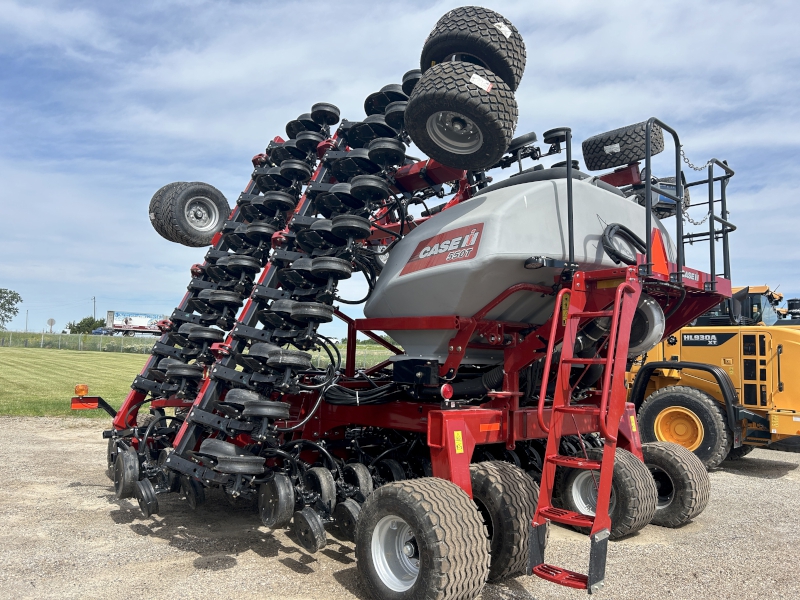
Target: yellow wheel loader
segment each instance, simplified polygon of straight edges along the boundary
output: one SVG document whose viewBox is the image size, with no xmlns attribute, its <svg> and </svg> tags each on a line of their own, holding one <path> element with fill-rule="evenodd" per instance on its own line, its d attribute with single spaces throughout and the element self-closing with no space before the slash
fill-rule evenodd
<svg viewBox="0 0 800 600">
<path fill-rule="evenodd" d="M 629 399 L 636 407 L 642 442 L 665 441 L 677 443 L 693 451 L 710 470 L 725 460 L 741 458 L 757 447 L 800 452 L 800 373 L 795 368 L 800 362 L 800 300 L 789 300 L 787 309 L 778 308 L 784 296 L 764 285 L 733 289 L 733 296 L 662 342 L 632 366 L 628 373 Z"/>
</svg>

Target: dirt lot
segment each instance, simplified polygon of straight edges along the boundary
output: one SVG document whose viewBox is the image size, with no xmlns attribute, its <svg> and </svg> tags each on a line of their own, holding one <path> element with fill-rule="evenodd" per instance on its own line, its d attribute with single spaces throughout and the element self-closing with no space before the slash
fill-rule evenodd
<svg viewBox="0 0 800 600">
<path fill-rule="evenodd" d="M 143 520 L 134 501 L 116 501 L 104 472 L 105 441 L 99 435 L 106 422 L 74 419 L 0 417 L 0 459 L 4 483 L 0 492 L 0 598 L 84 598 L 125 596 L 147 598 L 234 598 L 254 594 L 261 598 L 356 599 L 367 600 L 358 579 L 352 544 L 338 540 L 335 531 L 329 532 L 327 548 L 311 556 L 299 548 L 287 533 L 267 531 L 250 508 L 231 508 L 221 494 L 209 493 L 209 502 L 193 513 L 178 495 L 162 498 L 159 516 Z M 757 450 L 745 459 L 712 472 L 712 497 L 709 507 L 696 521 L 676 531 L 651 526 L 628 539 L 611 543 L 606 588 L 598 598 L 764 599 L 793 597 L 800 592 L 800 527 L 797 514 L 800 497 L 800 455 Z M 484 588 L 483 600 L 583 598 L 585 594 L 523 576 Z M 589 549 L 585 537 L 554 527 L 547 561 L 580 570 L 585 569 Z"/>
</svg>

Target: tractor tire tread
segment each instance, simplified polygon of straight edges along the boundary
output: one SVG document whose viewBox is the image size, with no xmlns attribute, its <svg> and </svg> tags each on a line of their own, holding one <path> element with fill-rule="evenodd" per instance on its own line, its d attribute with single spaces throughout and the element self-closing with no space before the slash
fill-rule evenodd
<svg viewBox="0 0 800 600">
<path fill-rule="evenodd" d="M 396 501 L 413 511 L 414 517 L 424 529 L 427 545 L 434 554 L 433 563 L 439 568 L 427 578 L 425 589 L 416 590 L 415 597 L 437 599 L 473 599 L 480 593 L 488 576 L 490 559 L 488 537 L 480 514 L 468 496 L 456 485 L 448 481 L 436 478 L 422 478 L 386 484 L 374 491 L 364 504 L 357 526 L 356 540 L 356 552 L 359 568 L 366 584 L 373 596 L 381 597 L 381 590 L 377 588 L 366 570 L 370 552 L 369 543 L 363 539 L 371 532 L 364 531 L 380 503 Z"/>
<path fill-rule="evenodd" d="M 498 535 L 496 528 L 493 532 L 491 564 L 489 574 L 489 581 L 496 581 L 512 575 L 525 572 L 528 566 L 529 538 L 529 529 L 538 501 L 539 486 L 521 469 L 509 463 L 501 461 L 488 461 L 470 465 L 474 497 L 489 498 L 494 497 L 501 512 L 503 535 Z"/>
<path fill-rule="evenodd" d="M 703 512 L 709 502 L 711 485 L 709 475 L 701 461 L 689 450 L 677 444 L 666 442 L 655 442 L 641 445 L 647 465 L 652 460 L 677 467 L 681 478 L 672 478 L 676 496 L 669 508 L 656 511 L 651 523 L 655 525 L 672 528 L 680 526 L 688 522 Z"/>
</svg>

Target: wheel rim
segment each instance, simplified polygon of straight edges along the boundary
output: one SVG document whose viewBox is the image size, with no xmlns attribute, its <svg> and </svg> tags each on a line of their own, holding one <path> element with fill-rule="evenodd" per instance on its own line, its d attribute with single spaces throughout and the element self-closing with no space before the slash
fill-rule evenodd
<svg viewBox="0 0 800 600">
<path fill-rule="evenodd" d="M 462 155 L 471 154 L 478 150 L 483 144 L 482 132 L 475 122 L 460 113 L 451 111 L 441 111 L 433 114 L 427 119 L 426 129 L 433 142 L 448 152 Z"/>
<path fill-rule="evenodd" d="M 683 407 L 673 406 L 662 410 L 655 419 L 654 427 L 657 440 L 675 443 L 685 447 L 691 451 L 697 449 L 702 443 L 704 436 L 704 428 L 698 416 L 690 410 Z"/>
<path fill-rule="evenodd" d="M 675 489 L 674 483 L 669 475 L 663 470 L 648 464 L 648 466 L 655 482 L 658 496 L 657 503 L 657 510 L 661 510 L 668 507 L 671 503 L 674 497 Z"/>
<path fill-rule="evenodd" d="M 592 516 L 596 515 L 599 480 L 600 476 L 599 471 L 581 471 L 575 478 L 570 491 L 574 505 L 581 514 Z M 615 507 L 615 495 L 612 487 L 609 505 L 609 513 L 612 513 Z"/>
<path fill-rule="evenodd" d="M 476 56 L 472 54 L 466 53 L 454 53 L 447 56 L 442 62 L 464 62 L 477 65 L 482 67 L 488 69 L 488 65 L 482 60 Z"/>
<path fill-rule="evenodd" d="M 417 580 L 419 573 L 419 552 L 415 538 L 410 526 L 401 518 L 393 515 L 388 515 L 381 519 L 377 524 L 373 532 L 371 546 L 372 559 L 377 573 L 384 584 L 394 592 L 403 592 L 411 588 Z"/>
<path fill-rule="evenodd" d="M 195 229 L 199 231 L 209 231 L 214 229 L 217 225 L 220 219 L 219 212 L 215 204 L 209 198 L 198 196 L 190 199 L 187 203 L 185 209 L 185 216 L 190 225 Z"/>
</svg>

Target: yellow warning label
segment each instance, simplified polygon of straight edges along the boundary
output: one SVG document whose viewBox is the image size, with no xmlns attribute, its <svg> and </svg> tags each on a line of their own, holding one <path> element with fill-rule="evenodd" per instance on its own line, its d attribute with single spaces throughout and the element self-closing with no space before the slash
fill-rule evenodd
<svg viewBox="0 0 800 600">
<path fill-rule="evenodd" d="M 570 294 L 565 294 L 562 299 L 561 308 L 561 316 L 562 326 L 566 326 L 570 301 Z"/>
<path fill-rule="evenodd" d="M 464 453 L 464 447 L 463 442 L 462 431 L 459 430 L 454 432 L 455 450 L 456 454 L 460 454 Z"/>
<path fill-rule="evenodd" d="M 619 279 L 601 280 L 597 282 L 597 289 L 602 289 L 617 288 L 620 284 L 624 283 L 625 279 L 621 278 Z"/>
<path fill-rule="evenodd" d="M 636 420 L 635 416 L 631 415 L 630 417 L 630 421 L 631 427 L 632 432 L 636 432 L 637 430 Z"/>
</svg>

